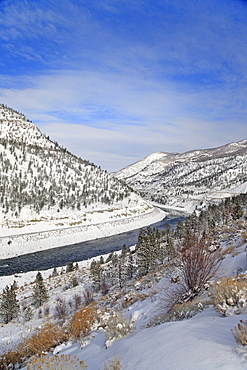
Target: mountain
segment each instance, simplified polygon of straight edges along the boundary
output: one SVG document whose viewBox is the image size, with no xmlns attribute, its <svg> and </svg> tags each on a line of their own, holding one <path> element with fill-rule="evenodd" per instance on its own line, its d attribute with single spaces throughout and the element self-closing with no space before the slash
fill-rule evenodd
<svg viewBox="0 0 247 370">
<path fill-rule="evenodd" d="M 74 227 L 74 233 L 79 230 L 86 238 L 93 239 L 103 234 L 92 230 L 89 236 L 85 234 L 89 226 L 107 222 L 124 221 L 129 229 L 140 226 L 134 225 L 133 220 L 149 215 L 149 221 L 146 219 L 138 222 L 145 224 L 155 222 L 165 216 L 157 213 L 149 202 L 143 200 L 125 184 L 92 163 L 77 157 L 47 137 L 30 121 L 24 115 L 5 106 L 0 104 L 0 236 L 5 236 L 68 228 Z M 120 228 L 109 230 L 106 235 L 126 231 Z M 63 245 L 63 241 L 54 240 L 52 246 Z M 20 247 L 16 246 L 18 255 Z M 61 235 L 54 234 L 58 239 Z M 70 241 L 83 240 L 79 238 Z M 30 250 L 35 250 L 35 246 Z"/>
<path fill-rule="evenodd" d="M 197 207 L 200 208 L 210 201 L 216 201 L 225 197 L 240 193 L 245 193 L 247 189 L 247 139 L 237 142 L 211 149 L 189 151 L 184 153 L 172 153 L 160 152 L 154 153 L 135 163 L 115 173 L 116 178 L 123 180 L 144 198 L 163 205 L 167 209 L 178 209 L 186 211 L 191 211 Z"/>
</svg>

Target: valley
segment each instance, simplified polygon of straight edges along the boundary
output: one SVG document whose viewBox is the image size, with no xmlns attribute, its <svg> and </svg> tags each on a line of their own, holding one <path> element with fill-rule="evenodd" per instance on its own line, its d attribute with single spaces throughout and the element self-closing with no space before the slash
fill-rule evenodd
<svg viewBox="0 0 247 370">
<path fill-rule="evenodd" d="M 0 369 L 20 367 L 26 370 L 48 369 L 52 362 L 63 369 L 84 369 L 84 363 L 91 369 L 140 368 L 144 369 L 179 368 L 186 362 L 186 368 L 225 368 L 226 360 L 231 369 L 242 370 L 247 354 L 237 344 L 246 345 L 244 337 L 246 309 L 246 256 L 247 190 L 246 165 L 247 140 L 231 143 L 219 148 L 179 153 L 155 153 L 113 174 L 109 174 L 89 161 L 76 157 L 44 134 L 22 114 L 1 104 L 0 109 L 0 284 L 2 291 L 0 298 Z M 167 337 L 171 339 L 160 342 L 160 337 Z"/>
</svg>

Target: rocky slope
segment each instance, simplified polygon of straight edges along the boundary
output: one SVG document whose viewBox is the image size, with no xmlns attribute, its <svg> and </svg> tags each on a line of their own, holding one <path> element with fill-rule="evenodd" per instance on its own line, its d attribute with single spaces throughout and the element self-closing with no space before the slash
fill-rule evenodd
<svg viewBox="0 0 247 370">
<path fill-rule="evenodd" d="M 210 201 L 219 199 L 247 191 L 247 140 L 243 140 L 238 142 L 211 149 L 201 150 L 196 150 L 183 153 L 154 153 L 114 174 L 117 178 L 123 180 L 145 198 L 161 204 L 169 209 L 178 209 L 186 211 L 191 211 L 197 207 L 202 207 Z"/>
</svg>

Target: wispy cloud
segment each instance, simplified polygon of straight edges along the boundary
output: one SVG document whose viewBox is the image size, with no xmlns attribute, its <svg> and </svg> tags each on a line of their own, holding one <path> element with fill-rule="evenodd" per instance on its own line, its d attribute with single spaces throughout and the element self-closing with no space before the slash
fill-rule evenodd
<svg viewBox="0 0 247 370">
<path fill-rule="evenodd" d="M 17 0 L 13 3 L 9 1 L 1 3 L 0 48 L 0 97 L 3 102 L 23 112 L 44 131 L 73 152 L 111 170 L 115 170 L 154 151 L 180 151 L 223 144 L 227 142 L 244 139 L 247 108 L 246 80 L 247 76 L 247 35 L 246 31 L 247 9 L 241 1 L 231 0 L 226 3 L 222 0 L 211 0 L 199 3 L 191 0 L 159 1 L 112 1 L 78 2 L 70 0 L 51 2 L 47 0 L 39 2 Z"/>
</svg>

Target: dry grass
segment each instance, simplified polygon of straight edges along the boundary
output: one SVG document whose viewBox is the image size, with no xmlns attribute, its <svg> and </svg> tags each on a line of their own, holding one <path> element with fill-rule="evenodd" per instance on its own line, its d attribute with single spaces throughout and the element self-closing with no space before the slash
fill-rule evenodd
<svg viewBox="0 0 247 370">
<path fill-rule="evenodd" d="M 116 340 L 124 337 L 129 333 L 133 326 L 132 322 L 131 317 L 127 318 L 122 316 L 121 312 L 112 312 L 112 313 L 107 322 L 105 327 L 106 335 L 105 333 L 106 342 L 106 346 L 108 347 Z"/>
<path fill-rule="evenodd" d="M 55 346 L 63 342 L 68 339 L 67 334 L 55 325 L 47 323 L 35 332 L 32 336 L 26 339 L 21 343 L 14 349 L 5 353 L 5 354 L 0 357 L 0 370 L 8 369 L 10 364 L 16 365 L 17 364 L 21 364 L 28 358 L 33 355 L 40 355 L 44 352 L 48 351 Z"/>
<path fill-rule="evenodd" d="M 78 311 L 74 313 L 68 325 L 68 334 L 74 338 L 80 338 L 85 336 L 89 334 L 93 325 L 97 318 L 97 308 L 94 302 L 91 304 L 82 308 Z"/>
<path fill-rule="evenodd" d="M 57 326 L 53 324 L 49 323 L 46 323 L 42 328 L 37 330 L 31 337 L 25 340 L 25 345 L 29 351 L 33 354 L 37 354 L 41 355 L 43 352 L 48 351 L 53 347 L 67 340 L 68 339 L 67 334 L 63 331 Z"/>
<path fill-rule="evenodd" d="M 222 255 L 225 256 L 229 254 L 233 254 L 235 250 L 235 246 L 231 245 L 230 244 L 227 248 L 222 251 Z"/>
<path fill-rule="evenodd" d="M 119 355 L 116 356 L 112 358 L 113 359 L 107 360 L 104 364 L 104 370 L 119 370 L 123 369 L 122 365 L 121 364 L 121 359 Z"/>
<path fill-rule="evenodd" d="M 209 294 L 216 310 L 223 315 L 228 315 L 230 310 L 234 313 L 241 313 L 238 311 L 242 308 L 247 306 L 247 275 L 243 274 L 233 277 L 223 278 L 218 281 L 213 285 L 211 286 Z"/>
<path fill-rule="evenodd" d="M 72 357 L 70 355 L 52 356 L 43 355 L 41 356 L 35 356 L 31 358 L 27 365 L 27 370 L 40 370 L 38 369 L 45 370 L 50 370 L 54 369 L 59 370 L 72 370 L 86 369 L 87 367 L 84 363 L 84 361 L 79 361 L 77 357 L 76 356 Z"/>
<path fill-rule="evenodd" d="M 235 329 L 231 329 L 231 331 L 234 337 L 238 343 L 244 346 L 247 346 L 247 321 L 243 322 L 241 319 L 240 321 L 236 327 L 233 328 Z"/>
</svg>

